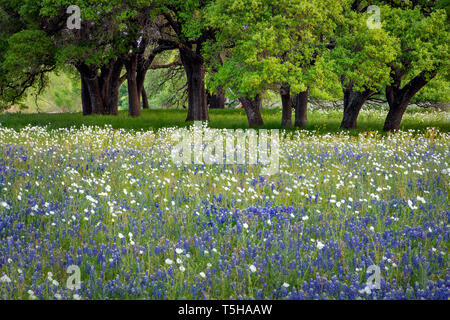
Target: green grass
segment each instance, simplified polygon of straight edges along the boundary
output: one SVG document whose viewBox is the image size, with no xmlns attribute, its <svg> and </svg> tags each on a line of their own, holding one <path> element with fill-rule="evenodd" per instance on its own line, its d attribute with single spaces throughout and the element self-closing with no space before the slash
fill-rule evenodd
<svg viewBox="0 0 450 320">
<path fill-rule="evenodd" d="M 182 109 L 152 109 L 142 111 L 142 116 L 135 118 L 129 118 L 127 112 L 120 112 L 118 116 L 84 116 L 80 113 L 62 113 L 56 114 L 38 113 L 34 114 L 12 113 L 0 114 L 0 122 L 2 126 L 18 129 L 28 126 L 48 126 L 49 129 L 88 126 L 101 126 L 110 125 L 114 128 L 141 130 L 157 129 L 165 127 L 184 127 L 191 124 L 185 122 L 187 111 Z M 423 131 L 430 127 L 439 127 L 441 131 L 446 132 L 450 131 L 449 113 L 429 110 L 420 110 L 416 109 L 409 110 L 404 116 L 401 127 L 402 131 L 412 129 Z M 316 130 L 320 133 L 338 132 L 342 116 L 342 110 L 331 109 L 327 111 L 315 109 L 308 112 L 308 125 L 301 129 Z M 212 109 L 210 113 L 210 121 L 209 126 L 213 128 L 228 128 L 232 129 L 243 128 L 249 128 L 244 109 L 226 109 L 222 110 Z M 351 131 L 355 134 L 366 131 L 377 131 L 381 133 L 387 110 L 379 109 L 361 112 L 358 121 L 358 129 Z M 264 128 L 273 129 L 281 128 L 281 111 L 278 107 L 274 109 L 264 109 L 261 114 L 265 123 Z"/>
</svg>

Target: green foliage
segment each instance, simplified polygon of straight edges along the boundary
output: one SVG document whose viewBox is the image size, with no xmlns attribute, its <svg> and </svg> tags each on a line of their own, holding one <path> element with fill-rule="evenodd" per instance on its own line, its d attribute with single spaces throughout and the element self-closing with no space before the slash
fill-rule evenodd
<svg viewBox="0 0 450 320">
<path fill-rule="evenodd" d="M 423 14 L 428 15 L 432 12 L 438 9 L 445 9 L 448 15 L 450 7 L 450 0 L 413 0 L 415 1 L 407 0 L 409 1 L 401 0 L 363 0 L 357 2 L 360 2 L 360 8 L 364 8 L 368 6 L 373 5 L 383 6 L 383 5 L 391 7 L 389 8 L 410 9 L 416 9 L 420 10 Z"/>
<path fill-rule="evenodd" d="M 124 82 L 121 86 L 119 90 L 119 107 L 118 105 L 119 110 L 127 110 L 129 109 L 128 94 L 128 87 L 127 82 Z"/>
<path fill-rule="evenodd" d="M 397 39 L 391 36 L 382 28 L 369 28 L 367 23 L 369 16 L 366 14 L 360 14 L 352 11 L 347 14 L 345 21 L 341 24 L 336 33 L 336 46 L 330 53 L 328 62 L 335 73 L 339 76 L 344 87 L 352 87 L 353 90 L 360 91 L 367 89 L 374 91 L 379 87 L 386 84 L 389 80 L 390 64 L 395 58 L 398 53 L 399 47 Z"/>
<path fill-rule="evenodd" d="M 383 20 L 385 22 L 384 29 L 399 40 L 400 46 L 396 59 L 393 64 L 393 69 L 399 74 L 404 76 L 406 81 L 421 72 L 437 70 L 440 72 L 448 73 L 450 67 L 449 63 L 450 59 L 449 49 L 450 39 L 449 26 L 446 21 L 447 18 L 445 10 L 438 10 L 426 16 L 417 8 L 412 10 L 408 9 L 391 8 L 387 6 L 381 8 Z"/>
<path fill-rule="evenodd" d="M 69 64 L 74 65 L 82 63 L 89 66 L 100 67 L 119 55 L 128 53 L 132 42 L 142 35 L 135 34 L 147 25 L 138 20 L 148 12 L 142 9 L 152 1 L 143 1 L 119 0 L 115 1 L 97 0 L 26 0 L 22 1 L 10 0 L 0 2 L 0 26 L 4 26 L 10 19 L 15 21 L 14 28 L 0 29 L 0 73 L 0 99 L 4 102 L 15 102 L 16 98 L 25 98 L 28 89 L 35 87 L 43 88 L 47 82 L 47 73 L 57 68 L 61 68 Z M 66 12 L 66 8 L 73 5 L 77 6 L 81 9 L 82 30 L 69 30 L 66 25 L 69 16 Z"/>
<path fill-rule="evenodd" d="M 3 73 L 2 82 L 7 82 L 7 86 L 2 86 L 1 95 L 1 99 L 7 101 L 15 101 L 22 96 L 22 92 L 27 88 L 36 87 L 40 90 L 45 87 L 47 80 L 47 72 L 53 70 L 54 61 L 55 48 L 50 38 L 42 30 L 22 30 L 8 38 L 7 50 L 2 57 L 1 69 Z"/>
<path fill-rule="evenodd" d="M 179 39 L 183 41 L 190 38 L 197 38 L 201 36 L 205 30 L 205 19 L 206 7 L 214 0 L 155 0 L 153 4 L 157 12 L 170 13 L 181 29 L 181 32 L 185 39 Z"/>
<path fill-rule="evenodd" d="M 273 1 L 265 0 L 255 1 L 251 0 L 233 1 L 219 0 L 209 7 L 208 21 L 210 25 L 218 30 L 217 42 L 211 45 L 208 53 L 208 57 L 216 57 L 220 53 L 226 53 L 223 64 L 218 67 L 217 73 L 208 78 L 210 87 L 228 86 L 239 96 L 253 96 L 268 89 L 274 84 L 289 83 L 294 93 L 305 90 L 307 85 L 315 79 L 312 66 L 325 50 L 325 46 L 331 39 L 334 29 L 342 11 L 342 2 L 338 1 L 316 0 L 306 2 L 297 0 L 293 1 L 281 0 Z"/>
<path fill-rule="evenodd" d="M 178 107 L 187 106 L 186 77 L 184 71 L 180 68 L 176 69 L 166 69 L 150 70 L 146 79 L 145 87 L 149 96 L 149 105 L 164 108 Z"/>
<path fill-rule="evenodd" d="M 150 107 L 155 106 L 165 108 L 187 106 L 187 81 L 185 73 L 182 66 L 176 66 L 174 67 L 150 70 L 148 71 L 144 86 L 148 95 Z M 167 51 L 159 55 L 153 65 L 167 65 L 180 60 L 180 58 L 177 50 L 173 51 Z"/>
<path fill-rule="evenodd" d="M 430 81 L 424 88 L 417 93 L 412 102 L 450 102 L 450 81 L 443 76 L 442 74 L 438 74 L 438 76 Z"/>
<path fill-rule="evenodd" d="M 3 63 L 3 67 L 13 75 L 15 71 L 25 69 L 25 72 L 33 72 L 33 67 L 40 63 L 50 65 L 54 62 L 53 57 L 54 48 L 51 40 L 42 30 L 24 30 L 11 36 L 8 41 L 9 43 L 7 54 Z"/>
<path fill-rule="evenodd" d="M 27 113 L 40 112 L 78 112 L 81 108 L 81 85 L 79 77 L 70 70 L 66 70 L 56 73 L 53 72 L 48 74 L 48 85 L 39 93 L 37 89 L 30 89 L 27 96 L 22 99 L 20 103 L 19 102 L 12 105 L 8 105 L 8 109 L 12 112 L 22 110 Z"/>
</svg>

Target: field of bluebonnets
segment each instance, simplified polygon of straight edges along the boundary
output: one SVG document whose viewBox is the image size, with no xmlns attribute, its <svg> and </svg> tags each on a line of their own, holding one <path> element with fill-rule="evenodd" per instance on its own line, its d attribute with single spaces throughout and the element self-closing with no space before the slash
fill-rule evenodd
<svg viewBox="0 0 450 320">
<path fill-rule="evenodd" d="M 267 299 L 449 299 L 450 273 L 448 267 L 449 232 L 449 134 L 432 128 L 422 132 L 411 130 L 388 134 L 368 132 L 355 136 L 345 132 L 318 134 L 314 131 L 296 130 L 281 132 L 280 172 L 270 176 L 261 175 L 262 165 L 174 165 L 170 160 L 170 150 L 175 145 L 176 128 L 166 128 L 153 131 L 114 129 L 108 126 L 52 129 L 30 126 L 17 130 L 0 126 L 0 298 L 8 299 Z M 66 287 L 69 265 L 79 266 L 81 273 L 81 288 L 72 290 Z M 367 286 L 367 270 L 372 264 L 381 268 L 380 289 Z M 209 135 L 223 129 L 205 129 L 204 134 Z"/>
</svg>

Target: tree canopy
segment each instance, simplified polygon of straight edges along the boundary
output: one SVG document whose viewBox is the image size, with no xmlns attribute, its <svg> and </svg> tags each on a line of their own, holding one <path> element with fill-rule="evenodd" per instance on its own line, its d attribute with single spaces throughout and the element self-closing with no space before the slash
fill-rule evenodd
<svg viewBox="0 0 450 320">
<path fill-rule="evenodd" d="M 442 89 L 449 88 L 449 47 L 448 0 L 425 1 L 349 0 L 207 0 L 143 0 L 139 1 L 123 0 L 106 1 L 102 0 L 1 0 L 0 5 L 0 104 L 2 108 L 23 101 L 31 90 L 39 92 L 47 85 L 49 73 L 64 70 L 77 73 L 80 79 L 83 113 L 117 114 L 119 102 L 119 87 L 127 80 L 128 106 L 130 116 L 139 116 L 141 107 L 148 108 L 148 99 L 144 84 L 148 70 L 162 68 L 171 70 L 182 67 L 185 73 L 188 110 L 186 120 L 209 121 L 208 104 L 223 105 L 225 97 L 240 100 L 246 110 L 250 125 L 262 125 L 263 121 L 260 115 L 261 97 L 266 91 L 278 92 L 282 100 L 284 125 L 291 125 L 291 108 L 295 109 L 296 125 L 306 125 L 306 109 L 309 92 L 341 87 L 344 100 L 343 128 L 356 128 L 356 119 L 363 104 L 374 94 L 385 94 L 390 109 L 384 130 L 398 129 L 401 118 L 408 104 L 415 99 L 416 94 L 434 78 L 433 84 L 442 83 Z M 373 13 L 370 8 L 379 10 L 380 26 L 370 26 Z M 68 21 L 72 19 L 79 8 L 80 27 L 69 27 Z M 153 64 L 157 57 L 172 57 L 157 65 Z M 433 93 L 432 97 L 447 97 L 442 91 Z M 417 100 L 431 95 L 419 94 Z M 172 50 L 175 54 L 161 55 Z"/>
</svg>

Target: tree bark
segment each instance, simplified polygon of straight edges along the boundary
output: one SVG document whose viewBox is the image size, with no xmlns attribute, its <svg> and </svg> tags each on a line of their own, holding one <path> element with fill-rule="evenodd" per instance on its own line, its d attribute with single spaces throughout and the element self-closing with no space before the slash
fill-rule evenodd
<svg viewBox="0 0 450 320">
<path fill-rule="evenodd" d="M 91 102 L 92 109 L 92 113 L 95 114 L 103 114 L 104 112 L 104 105 L 103 98 L 100 85 L 99 84 L 98 77 L 96 76 L 94 77 L 90 77 L 86 79 L 87 86 L 88 88 L 89 98 Z"/>
<path fill-rule="evenodd" d="M 142 98 L 142 104 L 143 108 L 148 109 L 148 102 L 145 90 L 144 89 L 144 84 L 146 75 L 148 68 L 146 65 L 145 60 L 143 54 L 139 54 L 137 62 L 137 70 L 136 77 L 138 93 Z"/>
<path fill-rule="evenodd" d="M 186 73 L 188 86 L 188 113 L 186 121 L 209 121 L 209 117 L 206 98 L 206 90 L 204 81 L 205 73 L 203 63 L 203 59 L 189 50 L 180 48 L 180 57 Z"/>
<path fill-rule="evenodd" d="M 370 90 L 366 90 L 362 92 L 354 91 L 351 86 L 344 89 L 344 107 L 343 118 L 340 127 L 343 129 L 355 129 L 357 126 L 357 119 L 360 111 L 362 107 L 369 97 L 375 93 Z"/>
<path fill-rule="evenodd" d="M 84 90 L 82 90 L 82 98 L 85 102 L 89 101 L 90 108 L 86 104 L 87 112 L 90 110 L 90 114 L 100 114 L 104 111 L 103 102 L 103 97 L 99 83 L 98 72 L 98 67 L 94 66 L 89 66 L 85 64 L 76 64 L 75 66 L 79 72 L 82 79 L 83 79 L 82 86 L 84 86 Z"/>
<path fill-rule="evenodd" d="M 261 114 L 262 102 L 260 95 L 256 95 L 254 98 L 250 98 L 246 97 L 238 99 L 241 101 L 241 102 L 245 110 L 247 117 L 249 126 L 252 127 L 263 126 L 264 124 Z"/>
<path fill-rule="evenodd" d="M 109 97 L 108 102 L 110 113 L 110 114 L 117 115 L 118 113 L 119 97 L 119 93 L 120 87 L 122 84 L 121 78 L 121 74 L 124 64 L 123 60 L 118 58 L 113 67 L 113 68 L 110 81 L 111 81 L 110 86 L 110 99 Z"/>
<path fill-rule="evenodd" d="M 118 58 L 110 62 L 109 66 L 101 68 L 100 84 L 101 84 L 104 103 L 104 114 L 118 115 L 119 91 L 121 83 L 120 77 L 124 64 L 122 59 Z"/>
<path fill-rule="evenodd" d="M 142 88 L 142 108 L 145 109 L 149 109 L 149 106 L 148 99 L 145 88 Z"/>
<path fill-rule="evenodd" d="M 140 93 L 138 87 L 138 83 L 136 78 L 137 66 L 137 54 L 131 54 L 125 61 L 125 67 L 127 71 L 128 96 L 129 106 L 129 116 L 135 117 L 140 116 L 141 112 L 140 97 Z"/>
<path fill-rule="evenodd" d="M 385 131 L 392 131 L 399 130 L 402 118 L 411 100 L 419 90 L 425 86 L 428 82 L 436 76 L 437 72 L 433 71 L 431 72 L 423 71 L 410 81 L 401 89 L 400 88 L 402 77 L 395 77 L 395 72 L 392 73 L 394 80 L 392 84 L 386 87 L 386 96 L 389 106 L 389 111 L 387 115 L 383 129 Z"/>
<path fill-rule="evenodd" d="M 118 114 L 119 90 L 121 83 L 120 76 L 123 66 L 123 61 L 119 59 L 112 60 L 110 64 L 99 67 L 93 66 L 89 66 L 85 64 L 77 64 L 76 67 L 80 74 L 82 81 L 82 88 L 81 92 L 83 109 L 83 115 L 92 114 Z M 101 72 L 99 73 L 99 68 Z"/>
<path fill-rule="evenodd" d="M 309 93 L 309 89 L 306 89 L 306 90 L 297 94 L 294 99 L 293 103 L 295 111 L 295 124 L 294 122 L 295 127 L 302 127 L 307 125 L 307 108 Z"/>
<path fill-rule="evenodd" d="M 82 76 L 81 77 L 81 95 L 82 107 L 82 111 L 83 115 L 88 115 L 92 114 L 92 107 L 89 95 L 89 91 L 88 86 L 86 79 Z"/>
<path fill-rule="evenodd" d="M 290 93 L 290 85 L 286 83 L 281 85 L 280 89 L 280 93 L 282 102 L 282 120 L 281 125 L 287 127 L 291 127 L 292 125 L 292 103 Z"/>
<path fill-rule="evenodd" d="M 207 103 L 209 107 L 209 108 L 216 109 L 224 109 L 225 107 L 225 90 L 222 89 L 224 88 L 218 87 L 215 93 L 209 93 L 208 91 L 207 98 Z"/>
</svg>

